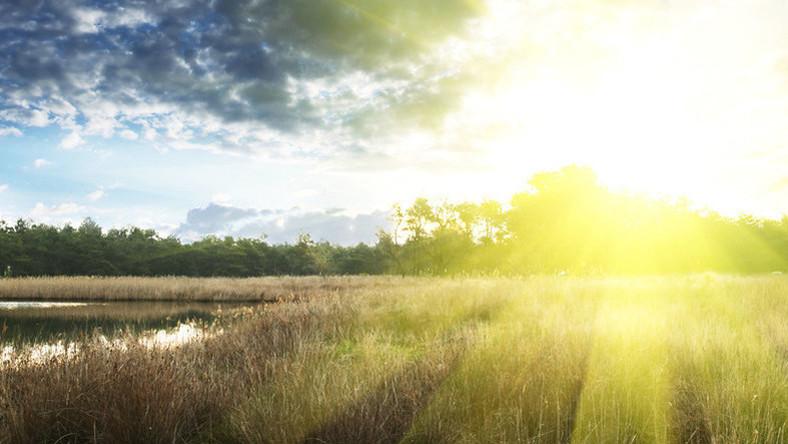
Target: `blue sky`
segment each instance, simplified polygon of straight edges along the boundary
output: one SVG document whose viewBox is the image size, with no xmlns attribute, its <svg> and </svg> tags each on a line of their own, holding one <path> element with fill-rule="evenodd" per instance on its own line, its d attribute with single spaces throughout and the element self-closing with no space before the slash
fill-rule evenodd
<svg viewBox="0 0 788 444">
<path fill-rule="evenodd" d="M 267 235 L 272 241 L 287 241 L 306 231 L 336 242 L 372 241 L 376 230 L 387 226 L 386 212 L 396 201 L 406 204 L 421 195 L 437 201 L 501 199 L 525 188 L 529 175 L 573 163 L 592 166 L 608 187 L 667 198 L 687 196 L 695 205 L 733 215 L 745 212 L 777 218 L 788 210 L 788 4 L 774 0 L 741 2 L 584 1 L 550 2 L 434 0 L 366 1 L 279 0 L 39 1 L 10 0 L 0 6 L 0 219 L 26 218 L 50 224 L 77 223 L 88 215 L 105 226 L 140 225 L 191 240 L 208 234 Z"/>
<path fill-rule="evenodd" d="M 124 226 L 130 224 L 154 228 L 164 233 L 174 233 L 190 241 L 206 234 L 240 234 L 253 237 L 266 234 L 274 241 L 290 241 L 307 228 L 320 233 L 323 237 L 348 243 L 374 240 L 374 230 L 388 226 L 384 212 L 375 210 L 374 205 L 354 211 L 330 190 L 315 188 L 318 184 L 304 174 L 305 163 L 281 162 L 200 151 L 155 150 L 145 143 L 120 137 L 89 139 L 77 149 L 67 150 L 54 148 L 64 136 L 57 128 L 27 130 L 24 135 L 4 138 L 2 145 L 4 161 L 1 172 L 3 190 L 0 194 L 0 215 L 9 220 L 19 217 L 28 217 L 38 222 L 58 224 L 67 223 L 78 224 L 84 217 L 91 217 L 106 226 Z M 189 211 L 218 207 L 275 210 L 279 218 L 299 220 L 302 225 L 283 233 L 276 226 L 260 232 L 224 230 L 219 225 L 209 231 L 193 231 L 188 225 Z M 373 217 L 374 226 L 368 227 L 359 238 L 349 238 L 341 232 L 331 233 L 315 228 L 305 215 L 321 218 L 328 214 L 342 215 L 340 220 Z"/>
</svg>

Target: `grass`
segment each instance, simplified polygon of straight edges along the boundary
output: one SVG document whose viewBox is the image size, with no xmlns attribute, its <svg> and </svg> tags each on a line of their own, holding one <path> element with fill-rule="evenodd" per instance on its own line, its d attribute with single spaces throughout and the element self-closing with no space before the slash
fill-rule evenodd
<svg viewBox="0 0 788 444">
<path fill-rule="evenodd" d="M 174 295 L 181 299 L 224 298 L 277 293 L 279 302 L 227 313 L 220 334 L 173 349 L 110 347 L 88 337 L 75 358 L 54 357 L 44 363 L 24 363 L 0 370 L 0 442 L 169 442 L 461 443 L 496 442 L 571 443 L 626 442 L 665 443 L 788 442 L 788 279 L 781 276 L 696 275 L 640 278 L 560 278 L 494 279 L 302 278 L 233 280 L 141 279 L 136 293 L 133 278 L 3 281 L 1 292 L 23 287 L 28 295 L 56 293 L 57 282 L 66 283 L 69 298 L 85 298 L 76 289 L 90 288 L 90 295 L 122 299 L 138 293 L 145 299 Z M 154 293 L 156 282 L 168 290 Z"/>
<path fill-rule="evenodd" d="M 95 301 L 142 301 L 225 302 L 265 302 L 290 301 L 305 297 L 313 297 L 318 294 L 371 288 L 392 285 L 396 282 L 413 281 L 386 277 L 296 277 L 230 278 L 137 277 L 34 277 L 30 278 L 0 279 L 0 300 Z"/>
</svg>

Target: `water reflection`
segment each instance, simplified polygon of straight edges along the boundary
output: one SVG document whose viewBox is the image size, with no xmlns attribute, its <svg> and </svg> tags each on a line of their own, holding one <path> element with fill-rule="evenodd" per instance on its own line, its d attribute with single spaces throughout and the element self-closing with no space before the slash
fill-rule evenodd
<svg viewBox="0 0 788 444">
<path fill-rule="evenodd" d="M 89 303 L 77 302 L 64 302 L 32 301 L 0 301 L 0 310 L 9 310 L 25 308 L 46 308 L 69 307 L 82 306 L 89 305 Z"/>
<path fill-rule="evenodd" d="M 239 306 L 234 304 L 158 302 L 113 302 L 101 303 L 35 302 L 0 302 L 0 344 L 11 345 L 52 343 L 63 341 L 68 342 L 97 332 L 110 339 L 121 333 L 140 334 L 147 331 L 168 331 L 190 325 L 209 322 L 225 309 Z"/>
</svg>

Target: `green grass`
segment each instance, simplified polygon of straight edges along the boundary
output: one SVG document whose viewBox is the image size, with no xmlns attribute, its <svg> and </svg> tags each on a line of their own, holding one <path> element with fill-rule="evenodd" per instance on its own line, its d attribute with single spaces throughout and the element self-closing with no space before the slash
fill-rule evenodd
<svg viewBox="0 0 788 444">
<path fill-rule="evenodd" d="M 0 369 L 0 442 L 292 442 L 469 443 L 490 442 L 576 443 L 623 442 L 654 443 L 778 443 L 788 441 L 788 278 L 778 276 L 695 275 L 639 278 L 578 278 L 538 277 L 522 279 L 309 278 L 285 280 L 289 293 L 300 296 L 242 312 L 222 325 L 223 333 L 176 349 L 110 348 L 87 341 L 75 359 L 54 358 L 46 363 Z M 227 283 L 255 292 L 253 281 L 232 280 Z"/>
</svg>

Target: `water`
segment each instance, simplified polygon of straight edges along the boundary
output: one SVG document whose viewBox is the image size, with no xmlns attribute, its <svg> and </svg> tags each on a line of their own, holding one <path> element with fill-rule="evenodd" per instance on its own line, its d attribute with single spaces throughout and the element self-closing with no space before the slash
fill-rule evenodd
<svg viewBox="0 0 788 444">
<path fill-rule="evenodd" d="M 64 302 L 32 301 L 0 301 L 0 311 L 27 308 L 46 308 L 69 307 L 90 305 L 88 303 L 74 302 Z"/>
<path fill-rule="evenodd" d="M 167 332 L 173 330 L 182 330 L 184 325 L 207 324 L 225 309 L 237 306 L 237 304 L 161 302 L 78 302 L 2 301 L 0 305 L 0 346 L 42 344 L 72 341 L 89 335 L 98 334 L 110 339 L 126 333 L 137 334 Z"/>
</svg>

